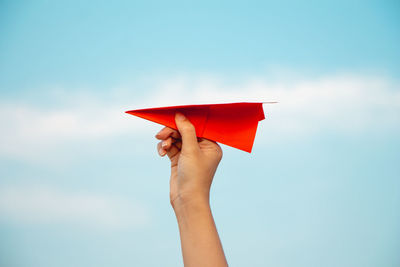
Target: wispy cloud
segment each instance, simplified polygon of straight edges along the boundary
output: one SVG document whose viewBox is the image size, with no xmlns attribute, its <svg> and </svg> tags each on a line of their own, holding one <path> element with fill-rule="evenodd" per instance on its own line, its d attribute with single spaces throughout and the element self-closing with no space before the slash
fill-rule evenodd
<svg viewBox="0 0 400 267">
<path fill-rule="evenodd" d="M 26 157 L 34 157 L 36 152 L 59 146 L 64 146 L 79 140 L 97 140 L 127 134 L 153 134 L 154 128 L 148 127 L 149 123 L 122 113 L 126 109 L 177 104 L 231 102 L 240 101 L 266 101 L 277 100 L 279 104 L 265 106 L 267 120 L 262 125 L 268 129 L 268 139 L 272 136 L 277 140 L 284 140 L 288 138 L 302 138 L 326 132 L 350 134 L 379 129 L 381 132 L 400 129 L 400 83 L 383 77 L 372 77 L 356 75 L 336 75 L 312 79 L 284 79 L 272 81 L 262 77 L 254 77 L 235 83 L 226 79 L 216 77 L 194 76 L 184 76 L 159 81 L 155 87 L 141 97 L 137 97 L 135 92 L 124 91 L 119 98 L 107 99 L 100 93 L 82 96 L 76 95 L 69 98 L 85 99 L 85 105 L 73 106 L 63 105 L 62 109 L 43 105 L 15 105 L 12 101 L 0 103 L 0 121 L 3 126 L 0 135 L 0 152 L 3 156 Z M 257 137 L 262 139 L 262 133 Z"/>
<path fill-rule="evenodd" d="M 372 77 L 346 74 L 310 79 L 285 79 L 270 81 L 262 77 L 254 77 L 238 83 L 226 85 L 221 79 L 188 79 L 182 78 L 176 81 L 172 80 L 160 87 L 156 98 L 157 102 L 184 103 L 214 103 L 244 101 L 279 101 L 279 104 L 271 105 L 263 105 L 268 117 L 268 131 L 272 131 L 280 138 L 286 138 L 290 135 L 299 138 L 329 131 L 337 133 L 358 133 L 379 127 L 384 131 L 395 128 L 399 130 L 400 117 L 400 83 L 383 77 Z"/>
<path fill-rule="evenodd" d="M 141 133 L 140 129 L 146 129 L 139 126 L 144 123 L 139 120 L 129 120 L 128 115 L 123 113 L 123 107 L 104 105 L 101 99 L 93 100 L 87 106 L 83 107 L 78 107 L 50 108 L 45 106 L 25 105 L 13 105 L 13 103 L 3 103 L 0 107 L 0 123 L 3 125 L 0 134 L 0 155 L 23 159 L 32 160 L 38 159 L 43 152 L 56 150 L 70 145 L 80 141 L 94 142 L 104 138 L 113 137 L 126 133 Z"/>
<path fill-rule="evenodd" d="M 103 229 L 113 229 L 142 227 L 149 222 L 149 215 L 147 209 L 140 204 L 121 198 L 97 194 L 77 193 L 62 191 L 58 189 L 50 187 L 17 187 L 7 187 L 0 190 L 0 216 L 1 220 L 19 224 L 60 224 Z"/>
</svg>

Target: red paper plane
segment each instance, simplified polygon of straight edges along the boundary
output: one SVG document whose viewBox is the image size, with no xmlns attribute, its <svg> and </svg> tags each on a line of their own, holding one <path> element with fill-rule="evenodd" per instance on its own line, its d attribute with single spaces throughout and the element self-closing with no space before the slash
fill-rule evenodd
<svg viewBox="0 0 400 267">
<path fill-rule="evenodd" d="M 195 127 L 197 137 L 201 137 L 218 142 L 236 148 L 243 150 L 250 153 L 252 149 L 256 133 L 258 122 L 265 119 L 262 103 L 253 103 L 244 102 L 240 103 L 215 104 L 197 105 L 192 105 L 176 106 L 142 109 L 126 111 L 126 113 L 140 117 L 172 128 L 177 129 L 175 122 L 175 113 L 179 112 L 185 115 Z"/>
</svg>

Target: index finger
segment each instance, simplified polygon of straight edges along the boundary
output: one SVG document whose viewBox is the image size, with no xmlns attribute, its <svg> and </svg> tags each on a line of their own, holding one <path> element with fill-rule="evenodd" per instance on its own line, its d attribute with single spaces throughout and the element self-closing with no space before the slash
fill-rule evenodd
<svg viewBox="0 0 400 267">
<path fill-rule="evenodd" d="M 157 133 L 155 137 L 160 140 L 164 140 L 170 137 L 177 139 L 181 139 L 181 136 L 178 131 L 173 129 L 169 127 L 164 127 L 162 130 Z"/>
</svg>

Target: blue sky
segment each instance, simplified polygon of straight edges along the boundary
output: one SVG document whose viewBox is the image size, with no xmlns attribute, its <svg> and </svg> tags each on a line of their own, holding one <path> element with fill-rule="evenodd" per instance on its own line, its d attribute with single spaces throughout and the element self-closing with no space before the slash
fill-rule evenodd
<svg viewBox="0 0 400 267">
<path fill-rule="evenodd" d="M 0 136 L 0 266 L 182 266 L 177 225 L 168 198 L 168 161 L 157 157 L 154 136 L 160 126 L 128 116 L 122 112 L 134 108 L 179 104 L 242 101 L 280 101 L 277 105 L 264 106 L 267 119 L 261 122 L 252 155 L 223 145 L 224 155 L 213 186 L 212 208 L 230 266 L 398 266 L 400 243 L 400 168 L 398 162 L 400 154 L 400 83 L 399 79 L 400 61 L 400 5 L 395 1 L 243 1 L 140 1 L 1 1 L 0 7 L 0 119 L 2 126 Z"/>
</svg>

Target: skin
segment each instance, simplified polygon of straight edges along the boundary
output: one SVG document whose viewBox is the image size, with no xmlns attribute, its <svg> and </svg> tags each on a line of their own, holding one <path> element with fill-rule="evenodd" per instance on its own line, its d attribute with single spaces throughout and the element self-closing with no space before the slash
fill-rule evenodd
<svg viewBox="0 0 400 267">
<path fill-rule="evenodd" d="M 160 140 L 157 146 L 158 154 L 163 157 L 167 155 L 171 162 L 170 193 L 170 202 L 174 210 L 177 220 L 179 228 L 184 266 L 189 267 L 228 266 L 213 218 L 209 201 L 210 189 L 215 172 L 222 157 L 222 151 L 219 145 L 212 141 L 205 139 L 199 139 L 196 137 L 195 128 L 183 114 L 177 112 L 175 119 L 178 131 L 167 127 L 163 128 L 155 137 Z"/>
</svg>

